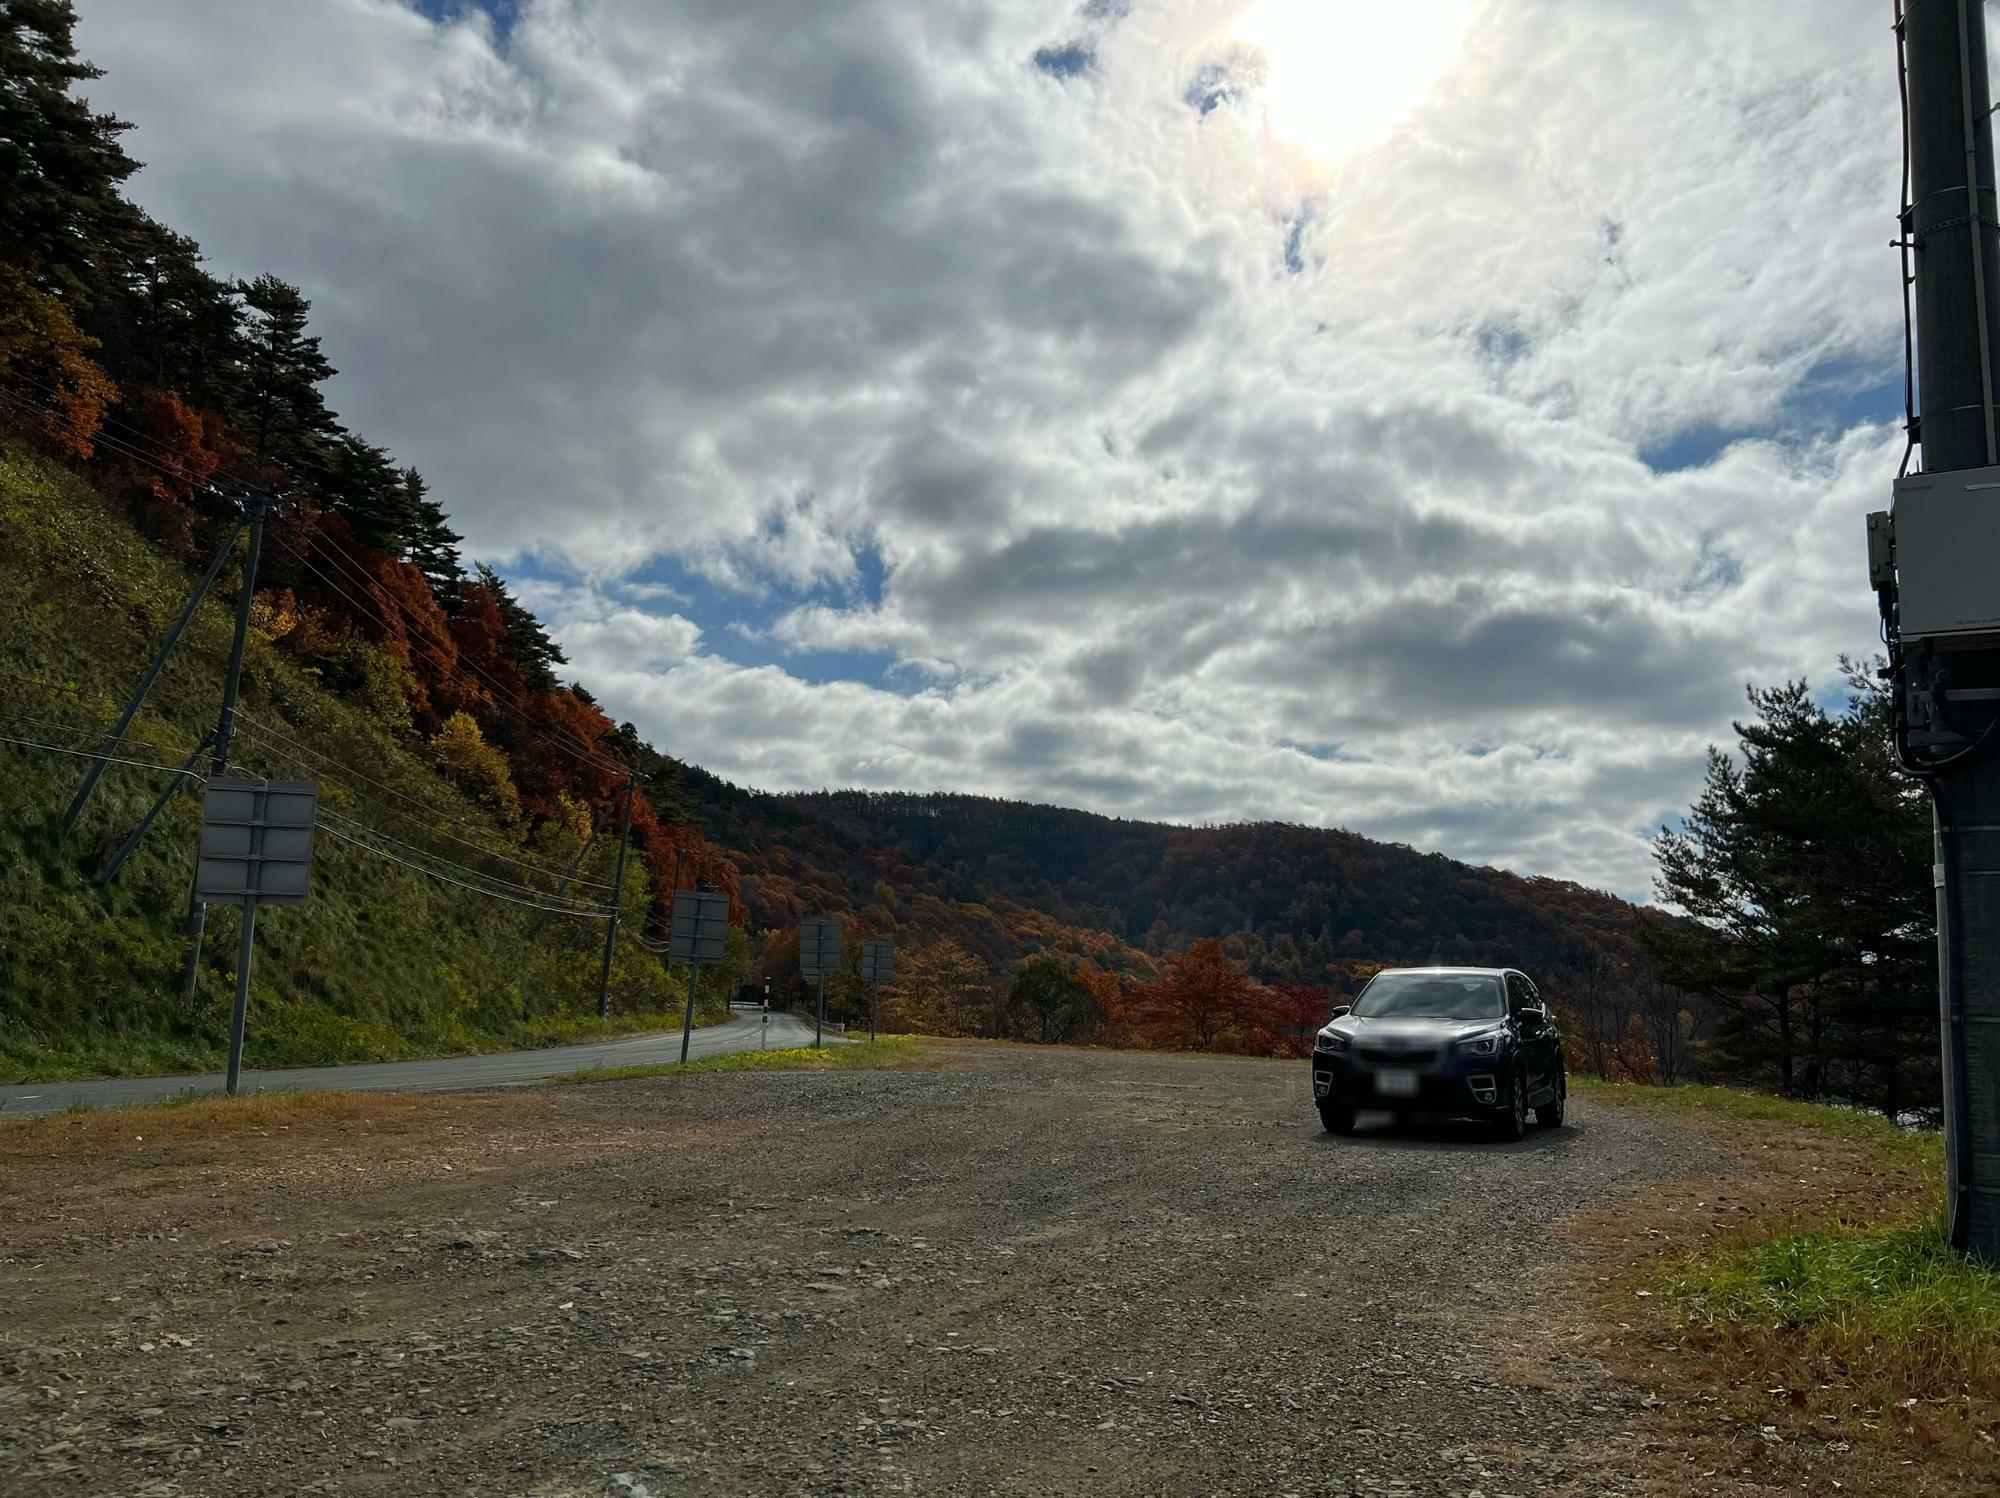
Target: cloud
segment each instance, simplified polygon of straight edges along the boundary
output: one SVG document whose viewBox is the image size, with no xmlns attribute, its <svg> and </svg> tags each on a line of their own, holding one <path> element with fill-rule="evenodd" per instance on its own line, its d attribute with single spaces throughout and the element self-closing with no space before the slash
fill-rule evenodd
<svg viewBox="0 0 2000 1498">
<path fill-rule="evenodd" d="M 1873 639 L 1857 541 L 1900 443 L 1886 425 L 1806 420 L 1832 369 L 1862 388 L 1898 374 L 1900 315 L 1883 225 L 1895 202 L 1895 85 L 1880 15 L 1864 0 L 1765 11 L 1712 0 L 1487 0 L 1439 88 L 1376 148 L 1318 165 L 1265 129 L 1258 57 L 1230 38 L 1241 0 L 522 0 L 502 27 L 469 9 L 438 18 L 386 0 L 246 7 L 223 0 L 85 0 L 80 42 L 107 72 L 94 101 L 137 121 L 135 195 L 236 275 L 275 269 L 313 297 L 346 419 L 423 470 L 479 554 L 533 565 L 522 585 L 604 703 L 676 752 L 752 785 L 961 788 L 1190 821 L 1270 816 L 1330 824 L 1640 894 L 1650 881 L 1646 829 L 1685 803 L 1749 681 L 1812 673 Z M 1687 433 L 1741 434 L 1702 465 L 1661 474 L 1642 460 Z M 784 652 L 880 662 L 870 680 L 804 680 Z M 662 565 L 702 587 L 654 593 Z"/>
</svg>

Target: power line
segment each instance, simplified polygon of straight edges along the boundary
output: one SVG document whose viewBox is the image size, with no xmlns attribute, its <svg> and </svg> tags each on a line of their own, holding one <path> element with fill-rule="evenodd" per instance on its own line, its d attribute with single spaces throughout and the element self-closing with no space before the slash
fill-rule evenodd
<svg viewBox="0 0 2000 1498">
<path fill-rule="evenodd" d="M 121 765 L 164 771 L 171 774 L 181 775 L 204 784 L 206 779 L 191 770 L 184 770 L 174 765 L 49 744 L 41 741 L 0 734 L 0 743 L 44 750 L 49 752 Z"/>
<path fill-rule="evenodd" d="M 106 731 L 103 726 L 85 726 L 10 711 L 0 706 L 0 721 L 32 725 L 38 728 L 58 731 L 74 739 L 102 739 Z M 156 741 L 137 737 L 128 733 L 121 738 L 121 744 L 132 744 L 162 753 L 184 753 L 184 750 L 161 744 Z"/>
<path fill-rule="evenodd" d="M 609 911 L 599 907 L 584 909 L 570 909 L 551 905 L 532 899 L 518 898 L 466 884 L 434 870 L 400 858 L 360 838 L 351 836 L 330 825 L 320 828 L 329 836 L 442 883 L 460 888 L 469 892 L 556 914 L 577 916 L 588 919 L 608 919 Z"/>
<path fill-rule="evenodd" d="M 572 757 L 614 774 L 628 774 L 628 767 L 605 759 L 579 736 L 567 730 L 541 725 L 526 715 L 526 704 L 519 694 L 461 652 L 456 641 L 438 633 L 433 625 L 336 546 L 319 547 L 319 554 L 343 569 L 346 579 L 360 583 L 372 603 L 378 591 L 412 622 L 422 628 L 439 649 L 425 652 L 444 670 L 463 670 L 500 696 L 500 710 Z M 298 561 L 359 609 L 361 603 L 281 536 L 274 539 Z M 370 610 L 386 629 L 388 619 L 377 609 Z M 446 660 L 440 652 L 446 646 L 454 652 L 453 660 Z"/>
<path fill-rule="evenodd" d="M 425 652 L 443 670 L 463 669 L 501 697 L 501 712 L 512 706 L 514 719 L 568 755 L 614 775 L 630 774 L 630 767 L 605 759 L 576 734 L 539 724 L 527 715 L 521 696 L 470 659 L 446 660 L 433 649 Z M 387 618 L 371 601 L 378 589 L 412 622 L 424 628 L 436 643 L 457 645 L 437 633 L 430 623 L 333 545 L 320 550 L 370 592 L 371 604 L 364 604 L 292 546 L 282 535 L 272 535 L 273 540 L 354 607 L 370 614 L 387 629 Z M 168 465 L 118 439 L 104 435 L 101 427 L 89 431 L 57 408 L 0 388 L 0 396 L 25 407 L 34 407 L 51 416 L 81 440 L 110 446 L 114 451 L 155 468 L 169 476 L 188 481 L 190 476 L 179 467 Z M 186 452 L 144 435 L 142 439 L 166 453 Z M 241 486 L 269 494 L 267 487 L 240 480 Z"/>
<path fill-rule="evenodd" d="M 541 899 L 560 900 L 564 897 L 533 888 L 515 879 L 486 872 L 385 831 L 360 820 L 321 806 L 320 815 L 351 824 L 355 828 L 455 871 L 466 878 L 501 887 L 510 894 L 514 892 Z M 260 759 L 272 753 L 268 746 L 255 746 Z M 296 766 L 298 762 L 278 753 L 276 760 Z M 574 901 L 568 903 L 583 907 L 590 902 Z"/>
<path fill-rule="evenodd" d="M 453 871 L 466 879 L 482 881 L 482 891 L 500 898 L 512 898 L 516 895 L 549 902 L 563 913 L 586 914 L 602 908 L 593 902 L 573 901 L 490 875 L 385 832 L 357 819 L 321 806 L 318 813 L 323 822 L 330 821 L 388 843 Z M 483 886 L 505 886 L 503 890 Z"/>
<path fill-rule="evenodd" d="M 254 739 L 261 741 L 266 752 L 275 753 L 280 759 L 289 758 L 284 749 L 307 756 L 449 823 L 474 831 L 486 831 L 486 827 L 476 821 L 458 816 L 365 773 L 332 755 L 279 733 L 254 716 L 239 710 L 239 724 Z M 428 828 L 435 834 L 489 856 L 555 879 L 563 877 L 556 869 L 530 860 L 520 858 L 435 828 Z M 600 881 L 574 877 L 570 882 L 608 889 L 612 887 Z M 415 824 L 420 820 L 411 813 L 392 812 Z"/>
</svg>

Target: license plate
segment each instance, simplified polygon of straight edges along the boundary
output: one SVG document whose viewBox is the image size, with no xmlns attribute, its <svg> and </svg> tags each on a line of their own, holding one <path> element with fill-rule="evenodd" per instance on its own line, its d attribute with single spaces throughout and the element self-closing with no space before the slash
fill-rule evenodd
<svg viewBox="0 0 2000 1498">
<path fill-rule="evenodd" d="M 1413 1097 L 1419 1092 L 1419 1077 L 1414 1071 L 1383 1070 L 1376 1073 L 1375 1086 L 1379 1095 L 1394 1097 Z"/>
</svg>

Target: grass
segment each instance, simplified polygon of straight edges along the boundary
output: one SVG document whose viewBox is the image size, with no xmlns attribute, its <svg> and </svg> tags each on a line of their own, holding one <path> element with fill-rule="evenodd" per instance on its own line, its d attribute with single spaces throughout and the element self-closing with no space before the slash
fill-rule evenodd
<svg viewBox="0 0 2000 1498">
<path fill-rule="evenodd" d="M 1775 1431 L 1804 1450 L 1874 1451 L 1885 1470 L 1932 1448 L 1947 1467 L 1994 1469 L 2000 1426 L 2000 1272 L 1952 1251 L 1942 1216 L 1943 1144 L 1938 1133 L 1907 1130 L 1871 1112 L 1712 1086 L 1654 1088 L 1571 1079 L 1578 1095 L 1701 1123 L 1738 1154 L 1746 1173 L 1731 1196 L 1752 1195 L 1755 1208 L 1739 1218 L 1717 1219 L 1696 1247 L 1654 1258 L 1620 1277 L 1609 1316 L 1616 1325 L 1634 1316 L 1633 1289 L 1645 1285 L 1657 1318 L 1642 1339 L 1650 1347 L 1676 1350 L 1683 1399 L 1731 1418 L 1741 1432 Z M 1626 1234 L 1655 1221 L 1686 1245 L 1690 1217 L 1699 1227 L 1703 1202 L 1689 1200 L 1673 1215 L 1627 1214 Z"/>
<path fill-rule="evenodd" d="M 673 1063 L 583 1069 L 550 1080 L 552 1086 L 676 1076 L 698 1073 L 758 1071 L 801 1071 L 914 1069 L 937 1065 L 937 1059 L 914 1041 L 896 1036 L 870 1042 L 864 1041 L 830 1045 L 824 1048 L 801 1047 L 767 1051 L 742 1051 L 693 1059 L 685 1065 Z"/>
<path fill-rule="evenodd" d="M 156 1103 L 108 1108 L 74 1106 L 60 1113 L 0 1119 L 0 1156 L 88 1155 L 236 1133 L 278 1130 L 308 1124 L 363 1128 L 407 1120 L 435 1104 L 434 1095 L 352 1091 L 264 1092 L 235 1097 L 189 1090 Z"/>
<path fill-rule="evenodd" d="M 685 980 L 639 946 L 628 918 L 614 957 L 610 1024 L 594 1016 L 601 935 L 559 920 L 532 938 L 529 912 L 453 889 L 329 838 L 318 840 L 310 902 L 268 912 L 259 924 L 246 1059 L 254 1067 L 369 1061 L 565 1043 L 678 1021 Z M 109 888 L 96 875 L 162 784 L 157 771 L 114 765 L 72 831 L 57 823 L 82 775 L 82 761 L 40 750 L 0 744 L 0 1082 L 214 1070 L 224 1058 L 239 917 L 227 908 L 211 911 L 194 999 L 185 999 L 179 979 L 190 852 L 199 821 L 193 797 L 175 799 Z M 0 443 L 0 733 L 64 746 L 87 741 L 113 718 L 193 583 L 190 573 L 75 476 L 13 444 Z M 440 774 L 378 652 L 360 648 L 313 666 L 253 630 L 247 645 L 235 761 L 245 772 L 315 778 L 326 808 L 363 819 L 404 840 L 479 860 L 460 837 L 503 857 L 560 869 L 579 845 L 572 832 L 498 823 Z M 232 565 L 197 614 L 131 728 L 130 751 L 141 760 L 178 762 L 214 720 L 231 633 Z M 616 849 L 601 839 L 581 875 L 607 881 Z M 627 908 L 646 897 L 646 874 L 636 859 L 627 867 Z M 718 1011 L 729 980 L 719 974 L 706 995 Z M 395 797 L 353 777 L 344 765 L 394 789 Z"/>
<path fill-rule="evenodd" d="M 1817 1103 L 1728 1087 L 1688 1084 L 1666 1087 L 1607 1082 L 1573 1074 L 1568 1081 L 1573 1094 L 1698 1121 L 1743 1125 L 1766 1124 L 1806 1129 L 1883 1154 L 1904 1165 L 1935 1170 L 1941 1179 L 1943 1152 L 1941 1133 L 1906 1129 L 1878 1113 L 1850 1107 Z"/>
<path fill-rule="evenodd" d="M 1787 1234 L 1695 1261 L 1671 1283 L 1692 1318 L 1712 1326 L 1727 1322 L 1819 1335 L 1834 1345 L 1862 1346 L 1885 1340 L 1924 1351 L 1927 1361 L 1944 1352 L 1960 1377 L 1977 1370 L 1989 1377 L 2000 1371 L 2000 1274 L 1951 1250 L 1941 1221 L 1933 1220 L 1890 1228 L 1839 1228 Z"/>
</svg>

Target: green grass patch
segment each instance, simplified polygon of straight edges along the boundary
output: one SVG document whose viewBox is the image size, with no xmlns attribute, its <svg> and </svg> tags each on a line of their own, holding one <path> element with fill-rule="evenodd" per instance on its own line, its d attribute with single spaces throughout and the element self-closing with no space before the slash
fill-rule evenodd
<svg viewBox="0 0 2000 1498">
<path fill-rule="evenodd" d="M 1666 1087 L 1607 1082 L 1573 1074 L 1568 1085 L 1575 1095 L 1689 1119 L 1742 1124 L 1772 1124 L 1811 1130 L 1890 1154 L 1902 1162 L 1940 1174 L 1943 1169 L 1943 1138 L 1937 1131 L 1907 1129 L 1880 1114 L 1856 1108 L 1816 1103 L 1728 1087 L 1689 1084 Z"/>
<path fill-rule="evenodd" d="M 1795 1330 L 1851 1322 L 1863 1335 L 1908 1338 L 2000 1340 L 2000 1274 L 1952 1251 L 1941 1222 L 1933 1221 L 1884 1229 L 1841 1228 L 1785 1235 L 1749 1247 L 1727 1251 L 1685 1270 L 1674 1284 L 1692 1316 L 1708 1322 L 1737 1321 Z"/>
<path fill-rule="evenodd" d="M 1711 1333 L 1764 1370 L 1782 1371 L 1794 1387 L 1846 1389 L 1870 1405 L 1893 1408 L 1909 1398 L 1951 1401 L 2000 1399 L 2000 1272 L 1953 1252 L 1936 1218 L 1913 1224 L 1791 1232 L 1758 1243 L 1722 1248 L 1684 1265 L 1667 1283 L 1695 1327 Z"/>
<path fill-rule="evenodd" d="M 670 1063 L 584 1069 L 549 1080 L 555 1085 L 654 1078 L 713 1072 L 915 1069 L 939 1064 L 938 1059 L 911 1040 L 887 1037 L 878 1041 L 835 1044 L 820 1048 L 804 1047 L 765 1051 L 742 1051 L 693 1059 L 685 1065 Z"/>
</svg>

